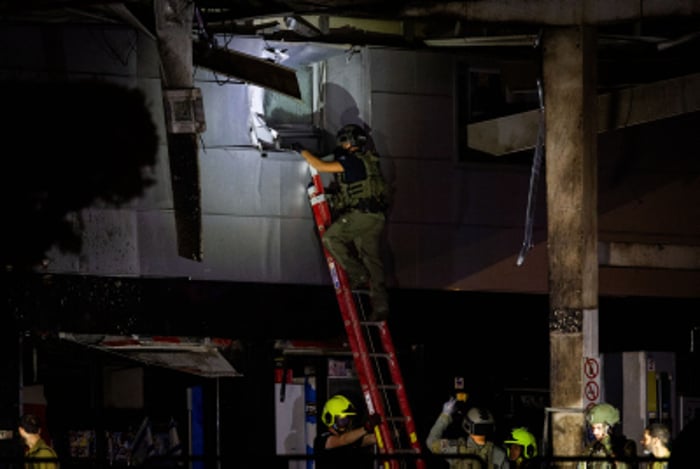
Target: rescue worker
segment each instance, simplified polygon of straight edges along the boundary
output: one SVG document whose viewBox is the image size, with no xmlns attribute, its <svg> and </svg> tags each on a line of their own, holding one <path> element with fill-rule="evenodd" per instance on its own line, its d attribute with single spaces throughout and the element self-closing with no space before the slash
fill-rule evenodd
<svg viewBox="0 0 700 469">
<path fill-rule="evenodd" d="M 509 437 L 504 442 L 509 460 L 511 461 L 511 468 L 520 469 L 528 467 L 527 461 L 537 456 L 537 444 L 534 435 L 524 427 L 519 427 L 511 430 Z"/>
<path fill-rule="evenodd" d="M 325 404 L 320 418 L 327 430 L 317 435 L 314 441 L 314 454 L 322 456 L 316 460 L 316 469 L 331 468 L 337 469 L 346 468 L 371 467 L 373 460 L 369 457 L 373 454 L 375 445 L 377 441 L 373 428 L 380 422 L 377 415 L 370 416 L 363 426 L 354 427 L 354 422 L 358 414 L 355 406 L 347 397 L 341 394 L 335 394 Z"/>
<path fill-rule="evenodd" d="M 291 145 L 313 168 L 322 173 L 335 173 L 339 192 L 333 196 L 334 220 L 323 235 L 322 242 L 333 257 L 341 266 L 347 274 L 352 290 L 365 290 L 368 286 L 372 310 L 369 319 L 373 321 L 387 320 L 389 312 L 388 297 L 385 282 L 384 266 L 380 253 L 381 238 L 385 225 L 386 211 L 388 207 L 388 186 L 381 172 L 378 155 L 367 148 L 367 134 L 362 127 L 354 124 L 344 125 L 337 133 L 336 139 L 337 146 L 330 161 L 318 157 L 297 143 Z"/>
<path fill-rule="evenodd" d="M 480 460 L 470 458 L 446 459 L 451 469 L 510 469 L 510 464 L 504 449 L 498 446 L 490 439 L 495 431 L 495 421 L 490 411 L 482 407 L 472 407 L 466 413 L 462 422 L 463 428 L 468 436 L 454 439 L 442 437 L 445 431 L 452 422 L 456 399 L 452 397 L 443 405 L 442 411 L 433 425 L 426 440 L 428 449 L 434 454 L 449 454 L 472 455 L 477 456 Z"/>
<path fill-rule="evenodd" d="M 585 418 L 593 437 L 592 441 L 586 446 L 583 455 L 588 458 L 592 457 L 607 458 L 620 458 L 624 460 L 608 461 L 582 461 L 579 465 L 579 469 L 632 469 L 632 464 L 624 459 L 636 457 L 636 443 L 614 432 L 615 425 L 621 421 L 618 409 L 607 403 L 600 403 L 591 407 L 585 414 Z"/>
</svg>

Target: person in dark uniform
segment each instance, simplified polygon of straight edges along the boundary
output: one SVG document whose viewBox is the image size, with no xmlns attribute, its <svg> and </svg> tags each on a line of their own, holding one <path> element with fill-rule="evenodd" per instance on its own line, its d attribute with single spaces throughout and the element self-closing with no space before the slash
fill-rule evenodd
<svg viewBox="0 0 700 469">
<path fill-rule="evenodd" d="M 386 214 L 390 198 L 388 185 L 381 172 L 378 155 L 366 148 L 367 134 L 359 125 L 347 124 L 339 130 L 336 137 L 337 144 L 331 161 L 317 157 L 297 143 L 291 145 L 313 168 L 322 173 L 335 173 L 338 190 L 332 197 L 332 206 L 335 215 L 332 223 L 323 235 L 322 242 L 336 261 L 340 264 L 347 274 L 352 290 L 362 290 L 368 287 L 372 307 L 372 312 L 369 319 L 373 321 L 382 321 L 388 318 L 389 308 L 384 269 L 380 251 L 381 238 L 385 225 Z"/>
<path fill-rule="evenodd" d="M 379 423 L 376 416 L 370 416 L 365 424 L 358 427 L 353 425 L 357 415 L 356 407 L 348 398 L 341 394 L 337 394 L 328 399 L 320 417 L 327 429 L 316 436 L 314 443 L 314 454 L 319 456 L 316 461 L 316 469 L 334 468 L 333 469 L 372 467 L 373 461 L 371 457 L 375 450 L 377 440 L 373 428 Z"/>
</svg>

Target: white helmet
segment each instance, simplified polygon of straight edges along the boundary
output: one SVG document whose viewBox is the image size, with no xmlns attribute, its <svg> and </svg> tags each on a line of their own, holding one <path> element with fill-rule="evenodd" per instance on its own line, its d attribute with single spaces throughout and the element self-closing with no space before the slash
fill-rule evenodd
<svg viewBox="0 0 700 469">
<path fill-rule="evenodd" d="M 481 407 L 474 407 L 469 409 L 463 421 L 463 428 L 467 433 L 477 435 L 487 435 L 492 434 L 495 429 L 495 421 L 493 415 L 488 409 Z"/>
</svg>

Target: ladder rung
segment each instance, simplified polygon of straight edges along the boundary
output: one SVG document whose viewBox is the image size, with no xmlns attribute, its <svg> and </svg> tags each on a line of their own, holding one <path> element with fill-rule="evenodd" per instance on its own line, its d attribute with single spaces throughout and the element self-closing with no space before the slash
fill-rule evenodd
<svg viewBox="0 0 700 469">
<path fill-rule="evenodd" d="M 397 448 L 392 451 L 392 454 L 413 454 L 418 453 L 420 452 L 414 449 L 403 449 Z"/>
<path fill-rule="evenodd" d="M 407 418 L 403 417 L 396 417 L 392 416 L 390 417 L 386 417 L 387 422 L 388 421 L 395 422 L 404 422 L 408 420 Z"/>
<path fill-rule="evenodd" d="M 387 359 L 391 358 L 391 354 L 387 353 L 379 353 L 375 352 L 373 353 L 369 353 L 369 356 L 375 358 L 383 358 Z"/>
<path fill-rule="evenodd" d="M 382 389 L 399 389 L 399 386 L 395 384 L 381 384 L 376 386 L 379 388 Z"/>
</svg>

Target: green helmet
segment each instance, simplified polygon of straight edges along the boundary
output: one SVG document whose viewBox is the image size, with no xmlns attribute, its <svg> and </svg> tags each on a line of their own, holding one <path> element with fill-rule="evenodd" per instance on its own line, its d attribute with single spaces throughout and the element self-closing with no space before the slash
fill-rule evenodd
<svg viewBox="0 0 700 469">
<path fill-rule="evenodd" d="M 341 145 L 346 142 L 350 142 L 351 146 L 363 148 L 367 141 L 367 134 L 363 128 L 355 124 L 347 124 L 338 131 L 336 135 L 336 141 L 337 145 Z"/>
<path fill-rule="evenodd" d="M 339 394 L 331 397 L 326 403 L 321 416 L 323 423 L 328 427 L 334 427 L 337 431 L 350 425 L 350 417 L 356 415 L 356 410 L 351 401 L 344 396 Z"/>
<path fill-rule="evenodd" d="M 523 458 L 528 459 L 537 456 L 537 447 L 536 440 L 533 434 L 528 431 L 525 427 L 520 427 L 512 430 L 510 435 L 510 439 L 504 441 L 505 444 L 517 444 L 523 446 Z"/>
<path fill-rule="evenodd" d="M 586 414 L 586 419 L 589 424 L 604 423 L 608 425 L 613 426 L 620 421 L 620 417 L 618 409 L 607 403 L 599 403 L 589 409 Z"/>
</svg>

